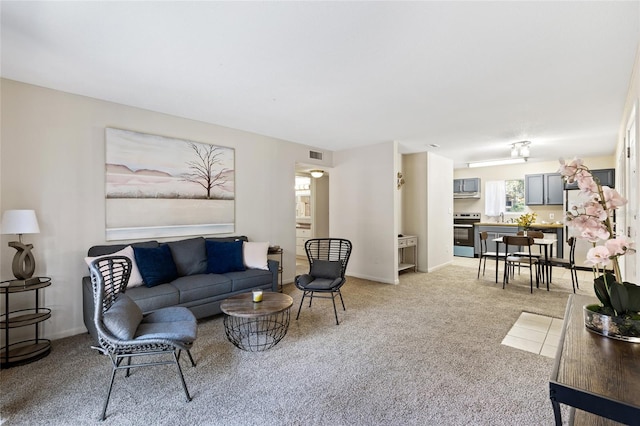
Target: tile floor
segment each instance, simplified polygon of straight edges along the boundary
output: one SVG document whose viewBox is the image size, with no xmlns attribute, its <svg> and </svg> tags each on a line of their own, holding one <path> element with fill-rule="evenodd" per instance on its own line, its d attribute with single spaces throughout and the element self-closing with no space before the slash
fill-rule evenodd
<svg viewBox="0 0 640 426">
<path fill-rule="evenodd" d="M 519 318 L 502 341 L 502 344 L 508 346 L 549 357 L 554 359 L 564 320 L 526 312 L 522 312 Z"/>
</svg>

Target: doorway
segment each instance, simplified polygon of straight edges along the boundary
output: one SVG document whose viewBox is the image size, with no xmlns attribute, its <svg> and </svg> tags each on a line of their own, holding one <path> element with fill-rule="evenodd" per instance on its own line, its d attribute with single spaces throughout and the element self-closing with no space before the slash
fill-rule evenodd
<svg viewBox="0 0 640 426">
<path fill-rule="evenodd" d="M 321 176 L 312 177 L 311 170 L 318 169 L 316 167 L 299 164 L 296 167 L 295 177 L 296 241 L 296 275 L 308 273 L 309 267 L 304 247 L 305 242 L 311 238 L 322 238 L 329 237 L 329 177 L 327 172 L 323 170 Z"/>
</svg>

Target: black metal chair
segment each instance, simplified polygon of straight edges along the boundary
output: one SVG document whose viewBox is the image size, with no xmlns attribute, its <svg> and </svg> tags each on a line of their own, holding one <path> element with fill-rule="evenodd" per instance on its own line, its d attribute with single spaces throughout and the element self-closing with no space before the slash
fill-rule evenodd
<svg viewBox="0 0 640 426">
<path fill-rule="evenodd" d="M 485 273 L 486 263 L 487 258 L 497 259 L 504 259 L 509 252 L 501 252 L 487 251 L 487 245 L 488 233 L 485 231 L 479 233 L 480 241 L 480 253 L 477 278 L 479 279 L 481 266 L 482 266 L 482 271 L 483 277 Z M 497 281 L 497 276 L 498 272 L 496 268 L 496 283 Z"/>
<path fill-rule="evenodd" d="M 522 247 L 526 247 L 527 251 L 523 252 L 519 251 L 525 255 L 517 255 L 513 254 L 505 257 L 505 265 L 503 279 L 503 290 L 508 282 L 510 274 L 512 277 L 516 265 L 529 268 L 531 293 L 533 292 L 533 271 L 535 266 L 536 288 L 539 287 L 540 274 L 539 265 L 539 258 L 532 255 L 531 248 L 534 242 L 534 238 L 529 236 L 503 236 L 503 242 L 505 245 L 505 251 L 509 253 L 509 246 Z"/>
<path fill-rule="evenodd" d="M 336 323 L 339 323 L 335 301 L 335 297 L 339 296 L 344 310 L 346 310 L 340 289 L 346 281 L 345 272 L 352 248 L 352 244 L 349 240 L 337 238 L 317 238 L 308 240 L 305 244 L 305 249 L 310 267 L 310 273 L 296 276 L 295 284 L 298 289 L 302 290 L 303 294 L 296 319 L 298 320 L 305 297 L 309 296 L 309 308 L 314 297 L 332 299 Z M 317 295 L 317 293 L 329 295 Z"/>
<path fill-rule="evenodd" d="M 573 292 L 575 293 L 577 287 L 579 289 L 577 270 L 575 264 L 575 253 L 576 241 L 577 241 L 575 237 L 570 237 L 567 241 L 570 249 L 569 252 L 569 259 L 560 258 L 556 257 L 551 257 L 547 260 L 547 264 L 551 266 L 550 271 L 550 275 L 549 280 L 551 281 L 553 266 L 562 267 L 570 270 L 571 278 L 572 282 Z"/>
<path fill-rule="evenodd" d="M 90 266 L 95 305 L 94 322 L 96 327 L 99 347 L 91 347 L 110 357 L 112 365 L 111 379 L 100 420 L 106 419 L 106 412 L 112 390 L 116 372 L 125 368 L 127 378 L 132 368 L 171 364 L 175 364 L 188 402 L 191 398 L 179 362 L 181 351 L 186 350 L 193 367 L 195 363 L 189 351 L 195 341 L 197 333 L 197 320 L 188 308 L 180 307 L 172 307 L 160 309 L 144 315 L 138 306 L 125 292 L 131 270 L 131 260 L 123 256 L 109 256 L 94 260 Z M 133 357 L 143 357 L 139 363 L 132 363 Z M 126 365 L 121 365 L 126 358 Z"/>
</svg>

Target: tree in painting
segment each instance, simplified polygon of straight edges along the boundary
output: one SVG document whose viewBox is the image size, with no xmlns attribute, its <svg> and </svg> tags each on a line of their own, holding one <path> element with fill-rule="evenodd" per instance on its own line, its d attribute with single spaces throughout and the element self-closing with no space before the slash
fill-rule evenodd
<svg viewBox="0 0 640 426">
<path fill-rule="evenodd" d="M 193 150 L 197 158 L 196 160 L 186 162 L 190 172 L 182 174 L 182 180 L 198 184 L 205 190 L 207 199 L 211 199 L 211 192 L 213 188 L 222 186 L 228 181 L 224 178 L 224 174 L 228 169 L 224 168 L 216 170 L 216 166 L 222 164 L 221 156 L 224 154 L 218 147 L 211 145 L 203 145 L 188 142 L 189 147 Z"/>
</svg>

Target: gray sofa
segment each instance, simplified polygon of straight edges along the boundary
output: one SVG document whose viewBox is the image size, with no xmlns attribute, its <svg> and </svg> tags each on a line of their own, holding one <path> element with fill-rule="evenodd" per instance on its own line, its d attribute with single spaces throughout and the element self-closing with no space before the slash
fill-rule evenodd
<svg viewBox="0 0 640 426">
<path fill-rule="evenodd" d="M 150 287 L 143 285 L 126 289 L 126 294 L 139 305 L 144 313 L 168 306 L 183 306 L 189 308 L 198 319 L 221 313 L 220 305 L 223 300 L 233 295 L 257 289 L 272 291 L 278 291 L 278 261 L 268 259 L 268 270 L 252 269 L 222 273 L 194 273 L 193 264 L 188 258 L 191 253 L 200 263 L 203 255 L 208 256 L 201 252 L 205 242 L 226 242 L 249 241 L 244 235 L 235 237 L 205 238 L 199 237 L 165 243 L 154 241 L 148 241 L 130 244 L 135 249 L 153 249 L 165 244 L 171 248 L 178 274 L 177 278 L 165 283 L 161 283 Z M 83 298 L 83 317 L 85 325 L 92 337 L 96 339 L 96 332 L 94 324 L 94 305 L 92 285 L 90 275 L 82 278 Z M 96 257 L 116 253 L 126 248 L 129 244 L 95 245 L 88 250 L 88 257 Z"/>
</svg>

